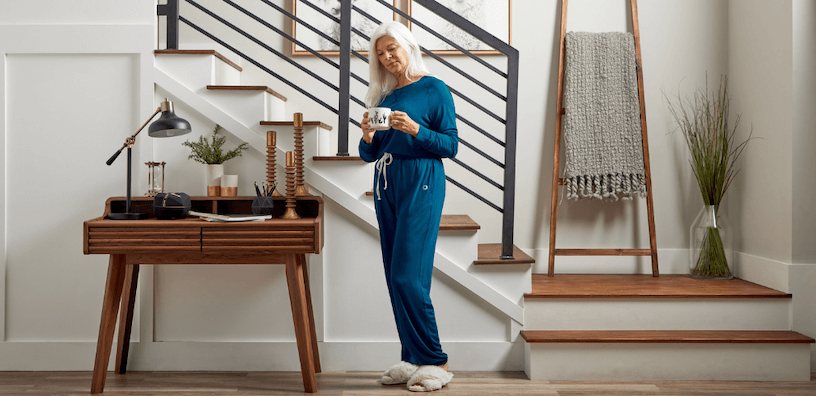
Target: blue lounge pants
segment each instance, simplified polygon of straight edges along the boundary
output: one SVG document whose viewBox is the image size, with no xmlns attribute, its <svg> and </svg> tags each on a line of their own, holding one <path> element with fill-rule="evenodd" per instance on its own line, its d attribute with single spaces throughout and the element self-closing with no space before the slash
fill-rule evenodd
<svg viewBox="0 0 816 396">
<path fill-rule="evenodd" d="M 382 171 L 376 171 L 374 186 L 379 189 L 379 200 L 375 190 L 375 207 L 380 229 L 380 235 L 386 280 L 402 348 L 402 360 L 419 365 L 444 365 L 448 360 L 440 345 L 434 311 L 430 297 L 430 291 L 433 269 L 433 261 L 444 199 L 446 182 L 443 165 L 440 159 L 420 158 L 393 155 L 393 162 Z"/>
</svg>

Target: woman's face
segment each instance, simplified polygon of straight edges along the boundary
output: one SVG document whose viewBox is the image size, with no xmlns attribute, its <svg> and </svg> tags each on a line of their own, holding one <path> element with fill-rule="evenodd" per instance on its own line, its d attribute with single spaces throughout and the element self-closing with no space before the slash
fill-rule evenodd
<svg viewBox="0 0 816 396">
<path fill-rule="evenodd" d="M 375 44 L 376 53 L 379 61 L 387 70 L 398 78 L 405 73 L 409 62 L 409 54 L 404 48 L 400 46 L 396 40 L 392 37 L 386 35 L 379 38 Z"/>
</svg>

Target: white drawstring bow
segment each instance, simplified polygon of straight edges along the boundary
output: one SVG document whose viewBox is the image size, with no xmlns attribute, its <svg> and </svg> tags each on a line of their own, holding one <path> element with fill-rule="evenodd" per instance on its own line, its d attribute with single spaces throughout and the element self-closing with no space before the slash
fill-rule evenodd
<svg viewBox="0 0 816 396">
<path fill-rule="evenodd" d="M 379 185 L 381 176 L 385 180 L 383 190 L 386 190 L 388 185 L 387 178 L 387 168 L 393 161 L 393 157 L 391 153 L 386 152 L 377 162 L 375 166 L 378 173 L 377 178 L 376 187 L 377 200 L 381 200 Z"/>
</svg>

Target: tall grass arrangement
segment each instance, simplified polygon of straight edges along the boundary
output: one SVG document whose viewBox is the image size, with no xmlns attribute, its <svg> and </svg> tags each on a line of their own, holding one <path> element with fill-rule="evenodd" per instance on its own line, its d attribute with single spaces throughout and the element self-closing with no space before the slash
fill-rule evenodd
<svg viewBox="0 0 816 396">
<path fill-rule="evenodd" d="M 204 135 L 200 136 L 198 142 L 185 141 L 181 144 L 191 148 L 191 153 L 187 158 L 205 164 L 221 164 L 228 160 L 242 155 L 242 151 L 248 150 L 248 142 L 241 143 L 238 147 L 225 153 L 222 148 L 227 139 L 225 136 L 219 136 L 218 133 L 224 128 L 216 124 L 211 137 L 212 143 Z"/>
<path fill-rule="evenodd" d="M 706 78 L 706 87 L 697 91 L 691 98 L 675 96 L 675 104 L 666 96 L 670 111 L 683 134 L 691 156 L 689 160 L 705 205 L 714 207 L 715 215 L 718 211 L 723 197 L 739 171 L 734 165 L 743 152 L 747 144 L 752 138 L 752 130 L 746 140 L 738 142 L 736 138 L 736 131 L 741 119 L 740 113 L 735 115 L 729 127 L 730 99 L 727 89 L 727 77 L 723 75 L 717 92 L 709 91 L 708 78 Z M 712 226 L 707 228 L 703 238 L 700 252 L 693 274 L 703 277 L 732 277 L 731 271 L 728 267 L 722 238 L 717 228 Z"/>
</svg>

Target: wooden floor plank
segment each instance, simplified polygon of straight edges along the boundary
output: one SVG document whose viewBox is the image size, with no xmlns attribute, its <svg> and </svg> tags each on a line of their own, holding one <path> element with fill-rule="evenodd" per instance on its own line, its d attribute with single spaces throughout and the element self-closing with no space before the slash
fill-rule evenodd
<svg viewBox="0 0 816 396">
<path fill-rule="evenodd" d="M 729 280 L 699 280 L 686 275 L 663 275 L 656 277 L 649 275 L 602 275 L 580 274 L 557 274 L 553 277 L 549 277 L 544 274 L 534 274 L 532 292 L 525 295 L 525 298 L 690 298 L 791 298 L 790 294 L 778 291 L 736 278 Z"/>
<path fill-rule="evenodd" d="M 559 395 L 626 396 L 635 395 L 668 396 L 690 395 L 701 396 L 747 395 L 754 396 L 787 395 L 816 395 L 816 382 L 813 375 L 810 382 L 691 381 L 532 381 L 527 379 L 523 372 L 466 372 L 454 371 L 455 376 L 450 384 L 434 394 L 478 396 L 487 395 Z M 288 372 L 131 372 L 125 375 L 109 375 L 104 394 L 151 395 L 303 395 L 300 372 Z M 90 372 L 0 372 L 0 394 L 55 395 L 87 394 Z M 382 372 L 333 372 L 318 374 L 318 395 L 409 395 L 405 385 L 384 386 L 378 383 Z"/>
</svg>

